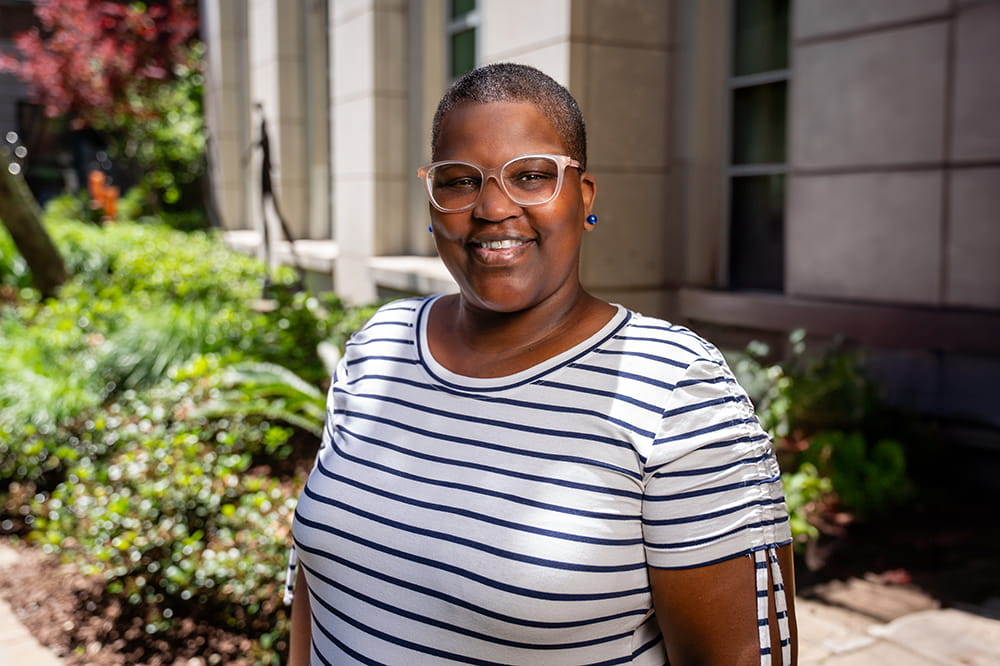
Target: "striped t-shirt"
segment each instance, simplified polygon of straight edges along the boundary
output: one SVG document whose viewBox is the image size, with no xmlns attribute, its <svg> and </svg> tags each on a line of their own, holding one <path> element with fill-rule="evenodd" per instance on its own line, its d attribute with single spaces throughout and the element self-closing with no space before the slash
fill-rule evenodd
<svg viewBox="0 0 1000 666">
<path fill-rule="evenodd" d="M 312 664 L 664 664 L 665 651 L 652 609 L 647 567 L 688 568 L 743 555 L 756 556 L 762 620 L 766 621 L 767 568 L 775 547 L 791 540 L 776 460 L 747 398 L 716 349 L 687 329 L 619 307 L 611 321 L 586 341 L 528 370 L 500 378 L 469 378 L 448 371 L 430 355 L 425 331 L 433 298 L 400 300 L 384 307 L 349 342 L 331 386 L 323 446 L 300 499 L 294 521 L 295 561 L 304 568 L 312 611 Z M 769 651 L 766 622 L 760 629 L 763 663 Z"/>
</svg>

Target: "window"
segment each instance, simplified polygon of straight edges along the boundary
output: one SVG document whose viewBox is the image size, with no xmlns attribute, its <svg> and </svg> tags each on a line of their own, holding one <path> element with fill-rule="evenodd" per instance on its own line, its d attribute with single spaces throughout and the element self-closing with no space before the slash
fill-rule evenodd
<svg viewBox="0 0 1000 666">
<path fill-rule="evenodd" d="M 477 31 L 480 21 L 477 0 L 449 0 L 449 8 L 447 32 L 449 42 L 448 61 L 448 72 L 449 80 L 454 80 L 475 67 L 478 61 Z"/>
<path fill-rule="evenodd" d="M 728 283 L 732 290 L 784 291 L 784 217 L 789 35 L 789 0 L 734 0 L 732 4 L 731 56 L 729 81 L 728 212 Z"/>
</svg>

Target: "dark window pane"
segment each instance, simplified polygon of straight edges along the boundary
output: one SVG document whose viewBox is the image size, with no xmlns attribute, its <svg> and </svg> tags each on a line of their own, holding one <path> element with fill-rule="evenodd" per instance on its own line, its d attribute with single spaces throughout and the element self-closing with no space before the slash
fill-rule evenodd
<svg viewBox="0 0 1000 666">
<path fill-rule="evenodd" d="M 784 202 L 784 175 L 779 175 L 735 177 L 731 179 L 730 238 L 730 264 L 729 268 L 730 288 L 735 289 L 774 291 L 783 291 L 784 246 L 783 238 Z"/>
<path fill-rule="evenodd" d="M 789 0 L 734 0 L 733 74 L 737 76 L 786 68 L 788 64 Z"/>
<path fill-rule="evenodd" d="M 787 84 L 784 80 L 772 83 L 735 89 L 733 93 L 732 164 L 784 163 L 785 159 L 786 111 Z"/>
<path fill-rule="evenodd" d="M 452 18 L 458 18 L 476 9 L 476 0 L 452 0 L 450 16 Z"/>
<path fill-rule="evenodd" d="M 473 69 L 476 63 L 476 31 L 473 27 L 456 33 L 451 36 L 451 77 L 456 78 Z"/>
</svg>

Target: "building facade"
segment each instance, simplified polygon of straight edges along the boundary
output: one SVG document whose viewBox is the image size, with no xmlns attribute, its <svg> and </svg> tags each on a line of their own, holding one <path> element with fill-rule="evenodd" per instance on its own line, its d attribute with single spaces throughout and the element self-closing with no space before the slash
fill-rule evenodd
<svg viewBox="0 0 1000 666">
<path fill-rule="evenodd" d="M 436 101 L 451 79 L 475 64 L 511 60 L 539 67 L 572 90 L 588 120 L 589 166 L 599 184 L 596 208 L 601 222 L 583 248 L 582 279 L 590 291 L 646 313 L 689 323 L 723 344 L 739 345 L 751 336 L 778 343 L 795 327 L 819 336 L 841 335 L 876 350 L 872 368 L 883 373 L 890 399 L 951 419 L 974 450 L 1000 452 L 1000 255 L 1000 5 L 996 0 L 895 0 L 891 2 L 800 0 L 202 0 L 202 15 L 209 56 L 207 81 L 213 176 L 228 237 L 237 246 L 259 251 L 262 225 L 271 224 L 271 239 L 282 235 L 260 195 L 260 122 L 266 120 L 276 192 L 295 243 L 273 243 L 272 257 L 300 262 L 317 281 L 355 302 L 456 288 L 436 258 L 427 229 L 427 204 L 414 169 L 430 160 L 429 127 Z"/>
</svg>

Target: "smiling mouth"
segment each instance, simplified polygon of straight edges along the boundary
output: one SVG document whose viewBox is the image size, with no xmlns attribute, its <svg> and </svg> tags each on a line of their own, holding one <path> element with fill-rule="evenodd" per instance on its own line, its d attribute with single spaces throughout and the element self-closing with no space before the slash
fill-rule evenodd
<svg viewBox="0 0 1000 666">
<path fill-rule="evenodd" d="M 520 246 L 526 244 L 526 241 L 522 240 L 507 239 L 505 240 L 500 240 L 477 242 L 470 243 L 475 247 L 494 250 L 499 249 L 506 249 Z"/>
</svg>

